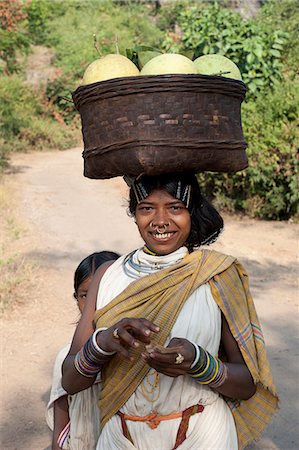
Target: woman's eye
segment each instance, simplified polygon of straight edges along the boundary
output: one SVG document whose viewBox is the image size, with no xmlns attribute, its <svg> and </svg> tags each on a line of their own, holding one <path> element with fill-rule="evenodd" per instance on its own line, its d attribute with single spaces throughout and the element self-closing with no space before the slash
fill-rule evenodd
<svg viewBox="0 0 299 450">
<path fill-rule="evenodd" d="M 152 209 L 152 207 L 148 206 L 142 206 L 137 209 L 140 211 L 151 211 Z"/>
<path fill-rule="evenodd" d="M 179 205 L 175 205 L 171 207 L 171 210 L 174 211 L 179 211 L 185 209 L 181 206 Z"/>
<path fill-rule="evenodd" d="M 79 297 L 81 299 L 86 299 L 87 294 L 86 293 L 84 294 L 80 294 Z"/>
</svg>

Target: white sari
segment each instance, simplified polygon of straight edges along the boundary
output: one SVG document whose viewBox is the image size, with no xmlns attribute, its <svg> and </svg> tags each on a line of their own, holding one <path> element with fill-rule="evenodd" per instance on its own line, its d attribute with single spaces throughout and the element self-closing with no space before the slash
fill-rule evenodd
<svg viewBox="0 0 299 450">
<path fill-rule="evenodd" d="M 181 412 L 189 407 L 199 403 L 204 406 L 203 412 L 195 414 L 190 418 L 186 439 L 177 449 L 182 450 L 238 450 L 236 430 L 233 417 L 229 408 L 219 394 L 208 387 L 199 384 L 187 375 L 174 378 L 159 374 L 159 385 L 153 392 L 152 402 L 144 392 L 149 392 L 149 386 L 146 377 L 134 393 L 123 406 L 120 411 L 126 414 L 136 416 L 146 416 L 155 410 L 160 415 L 166 415 L 175 412 Z M 167 340 L 166 344 L 174 337 L 181 337 L 200 345 L 214 356 L 218 355 L 221 336 L 221 313 L 212 296 L 209 285 L 205 284 L 195 291 L 189 298 L 184 305 Z M 174 447 L 177 433 L 181 418 L 162 421 L 157 428 L 152 429 L 144 422 L 135 422 L 127 420 L 126 423 L 134 444 L 123 435 L 120 417 L 115 415 L 108 422 L 103 429 L 99 438 L 96 449 L 101 450 L 170 450 Z M 133 280 L 169 265 L 178 263 L 187 253 L 187 248 L 182 248 L 169 255 L 156 257 L 139 250 L 132 255 L 132 265 L 128 264 L 127 257 L 119 258 L 106 272 L 101 281 L 97 301 L 97 309 L 102 308 L 127 287 Z M 152 368 L 149 373 L 149 381 L 156 376 Z M 140 265 L 142 270 L 137 270 Z"/>
<path fill-rule="evenodd" d="M 97 404 L 100 393 L 99 376 L 96 382 L 89 388 L 73 395 L 68 395 L 61 385 L 62 368 L 62 364 L 70 348 L 70 343 L 60 350 L 56 358 L 54 366 L 51 392 L 46 411 L 46 418 L 49 428 L 53 431 L 54 423 L 54 403 L 61 397 L 67 396 L 69 407 L 69 413 L 70 421 L 63 431 L 60 436 L 59 444 L 63 450 L 95 450 L 100 430 L 99 412 Z"/>
</svg>

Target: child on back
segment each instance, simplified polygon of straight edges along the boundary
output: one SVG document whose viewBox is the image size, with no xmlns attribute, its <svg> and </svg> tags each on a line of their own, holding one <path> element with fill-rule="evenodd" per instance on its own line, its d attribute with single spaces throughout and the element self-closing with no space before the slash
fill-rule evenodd
<svg viewBox="0 0 299 450">
<path fill-rule="evenodd" d="M 62 364 L 70 348 L 70 343 L 60 350 L 56 358 L 53 373 L 53 379 L 49 403 L 47 406 L 46 417 L 48 425 L 53 431 L 52 442 L 52 450 L 66 449 L 69 450 L 91 450 L 95 449 L 99 433 L 99 414 L 97 403 L 99 396 L 98 385 L 100 381 L 99 378 L 90 388 L 73 395 L 68 395 L 61 386 L 61 370 Z M 83 310 L 86 296 L 94 274 L 98 268 L 104 263 L 110 261 L 115 261 L 120 255 L 116 253 L 108 251 L 103 251 L 91 254 L 81 261 L 76 270 L 74 276 L 74 297 L 76 300 L 81 314 Z"/>
</svg>

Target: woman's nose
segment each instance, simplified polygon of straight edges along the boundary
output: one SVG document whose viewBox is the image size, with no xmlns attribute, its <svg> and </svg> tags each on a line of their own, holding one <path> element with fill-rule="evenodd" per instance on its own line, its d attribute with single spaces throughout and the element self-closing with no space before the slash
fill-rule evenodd
<svg viewBox="0 0 299 450">
<path fill-rule="evenodd" d="M 153 226 L 158 226 L 169 225 L 170 222 L 169 217 L 167 211 L 157 211 L 152 221 Z"/>
</svg>

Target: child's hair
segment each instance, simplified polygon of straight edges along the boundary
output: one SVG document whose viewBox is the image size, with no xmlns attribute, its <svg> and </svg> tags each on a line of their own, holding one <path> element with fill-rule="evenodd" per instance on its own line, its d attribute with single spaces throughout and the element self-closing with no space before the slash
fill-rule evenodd
<svg viewBox="0 0 299 450">
<path fill-rule="evenodd" d="M 154 191 L 160 189 L 164 190 L 172 196 L 182 201 L 186 206 L 190 213 L 191 219 L 191 230 L 186 245 L 190 252 L 195 248 L 205 244 L 210 244 L 216 240 L 223 228 L 223 219 L 217 211 L 201 193 L 197 179 L 194 174 L 186 173 L 178 173 L 176 174 L 166 174 L 158 176 L 143 176 L 131 183 L 130 189 L 129 212 L 130 216 L 135 216 L 137 204 L 144 199 Z"/>
<path fill-rule="evenodd" d="M 93 275 L 98 268 L 104 263 L 110 261 L 118 259 L 121 256 L 117 253 L 109 251 L 103 251 L 99 252 L 96 252 L 88 256 L 81 261 L 76 270 L 74 276 L 74 292 L 77 296 L 79 286 L 89 277 Z"/>
</svg>

